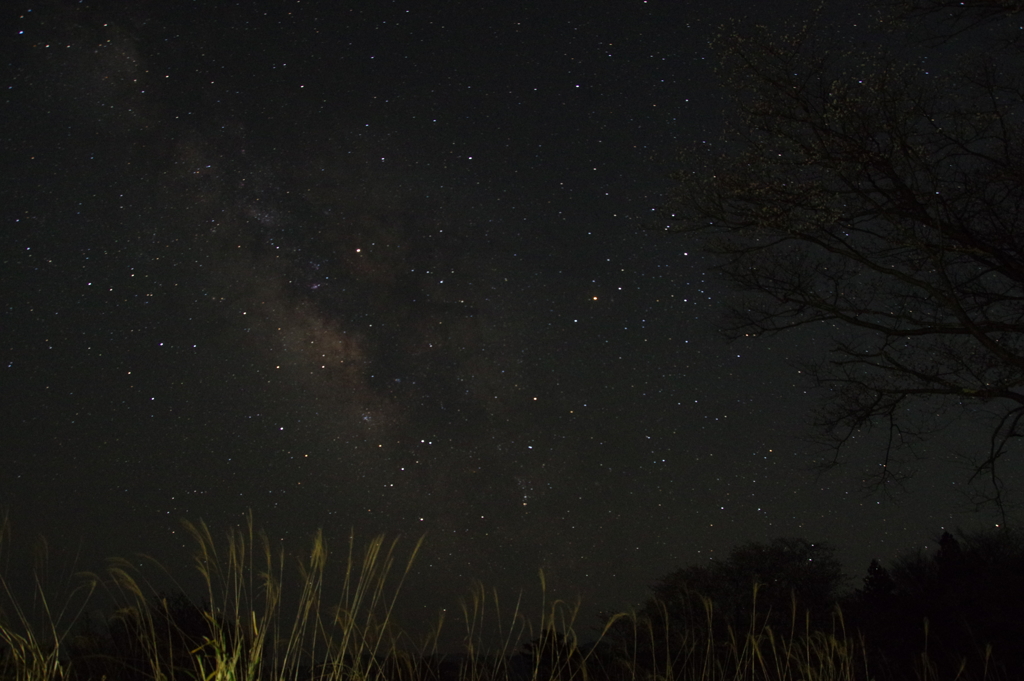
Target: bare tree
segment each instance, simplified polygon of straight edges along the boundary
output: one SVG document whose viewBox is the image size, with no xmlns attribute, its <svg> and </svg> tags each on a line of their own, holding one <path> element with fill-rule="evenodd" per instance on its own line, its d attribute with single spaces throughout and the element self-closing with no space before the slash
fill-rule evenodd
<svg viewBox="0 0 1024 681">
<path fill-rule="evenodd" d="M 1024 430 L 1024 48 L 1018 36 L 1024 11 L 1021 2 L 909 0 L 889 3 L 888 30 L 851 39 L 846 29 L 829 28 L 819 16 L 786 36 L 762 28 L 722 35 L 718 44 L 723 60 L 721 75 L 733 98 L 733 114 L 722 141 L 695 147 L 666 207 L 667 229 L 700 236 L 710 251 L 721 256 L 721 272 L 748 294 L 731 312 L 726 333 L 733 337 L 773 334 L 813 324 L 828 330 L 831 343 L 827 356 L 808 368 L 818 383 L 829 390 L 816 419 L 832 451 L 827 463 L 838 463 L 851 439 L 876 427 L 885 435 L 875 483 L 899 479 L 907 449 L 955 414 L 987 419 L 988 439 L 972 461 L 975 502 L 995 504 L 1005 514 L 1005 486 L 997 465 Z"/>
</svg>

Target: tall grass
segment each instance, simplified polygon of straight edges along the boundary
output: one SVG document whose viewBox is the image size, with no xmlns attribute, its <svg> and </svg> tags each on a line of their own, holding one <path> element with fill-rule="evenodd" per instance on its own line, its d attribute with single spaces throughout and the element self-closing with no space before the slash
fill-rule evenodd
<svg viewBox="0 0 1024 681">
<path fill-rule="evenodd" d="M 423 540 L 400 552 L 398 542 L 376 537 L 360 547 L 353 536 L 339 556 L 333 557 L 321 532 L 293 570 L 282 549 L 273 549 L 265 534 L 255 530 L 251 520 L 219 542 L 204 523 L 185 525 L 195 544 L 194 563 L 203 591 L 200 604 L 160 591 L 135 562 L 114 560 L 104 577 L 84 576 L 68 605 L 53 610 L 38 578 L 29 609 L 0 576 L 0 681 L 388 681 L 858 681 L 870 678 L 863 646 L 857 637 L 848 635 L 838 611 L 830 631 L 815 631 L 794 603 L 788 631 L 774 631 L 758 613 L 755 587 L 749 631 L 718 627 L 713 604 L 705 599 L 700 620 L 681 627 L 663 606 L 640 613 L 615 613 L 586 642 L 580 637 L 579 604 L 548 597 L 542 572 L 540 615 L 526 617 L 521 597 L 504 607 L 497 592 L 476 584 L 462 603 L 462 651 L 442 656 L 437 647 L 445 619 L 415 639 L 396 623 L 396 605 Z M 97 585 L 102 583 L 115 606 L 102 635 L 94 635 L 91 648 L 72 629 Z M 918 678 L 934 678 L 935 670 L 924 656 Z M 3 524 L 0 540 L 6 540 L 7 524 Z"/>
<path fill-rule="evenodd" d="M 847 635 L 840 611 L 835 612 L 832 631 L 812 630 L 809 617 L 799 618 L 800 610 L 794 601 L 788 631 L 775 631 L 756 611 L 758 585 L 753 586 L 751 625 L 747 631 L 739 632 L 729 626 L 716 626 L 714 604 L 708 599 L 703 599 L 703 621 L 686 623 L 673 620 L 664 604 L 658 603 L 652 611 L 617 615 L 618 621 L 606 627 L 602 640 L 614 641 L 617 649 L 608 656 L 616 668 L 610 678 L 637 681 L 697 680 L 706 681 L 850 681 L 870 678 L 864 648 L 859 639 Z"/>
<path fill-rule="evenodd" d="M 250 519 L 245 529 L 230 531 L 221 549 L 206 524 L 185 524 L 197 547 L 193 559 L 205 590 L 199 631 L 185 632 L 168 600 L 160 600 L 132 563 L 117 560 L 108 570 L 120 607 L 114 616 L 138 637 L 145 664 L 144 678 L 166 681 L 182 678 L 206 681 L 314 680 L 321 681 L 361 680 L 379 678 L 385 669 L 410 658 L 409 642 L 393 622 L 394 606 L 421 543 L 416 544 L 402 564 L 397 565 L 396 541 L 386 542 L 382 536 L 372 540 L 357 554 L 355 538 L 350 539 L 338 579 L 340 594 L 328 601 L 331 560 L 323 534 L 318 532 L 297 568 L 298 589 L 289 604 L 285 588 L 286 561 L 283 549 L 273 551 L 265 534 L 256 532 Z"/>
<path fill-rule="evenodd" d="M 0 678 L 4 681 L 59 681 L 64 678 L 65 668 L 61 661 L 63 643 L 82 614 L 96 587 L 95 579 L 77 579 L 77 584 L 70 587 L 62 581 L 56 588 L 62 592 L 57 605 L 51 602 L 44 579 L 49 573 L 49 548 L 41 539 L 34 548 L 34 562 L 29 585 L 17 594 L 6 576 L 10 555 L 10 523 L 6 513 L 0 513 L 0 565 L 5 566 L 0 571 Z"/>
</svg>

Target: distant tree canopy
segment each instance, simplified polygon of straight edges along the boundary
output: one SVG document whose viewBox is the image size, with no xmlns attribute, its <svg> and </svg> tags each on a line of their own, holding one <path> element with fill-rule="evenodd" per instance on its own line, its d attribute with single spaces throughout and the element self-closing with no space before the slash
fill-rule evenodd
<svg viewBox="0 0 1024 681">
<path fill-rule="evenodd" d="M 687 678 L 690 671 L 700 676 L 699 655 L 687 659 L 687 651 L 714 644 L 728 648 L 730 641 L 745 641 L 748 635 L 765 631 L 766 625 L 778 634 L 803 633 L 807 625 L 813 630 L 830 630 L 835 603 L 840 599 L 845 576 L 831 546 L 802 539 L 779 538 L 767 543 L 749 543 L 735 548 L 724 558 L 682 568 L 664 576 L 652 588 L 652 594 L 637 614 L 637 629 L 629 619 L 612 622 L 603 643 L 612 656 L 628 660 L 650 678 Z"/>
<path fill-rule="evenodd" d="M 725 333 L 733 337 L 773 334 L 816 323 L 832 340 L 827 356 L 805 368 L 828 394 L 815 418 L 831 451 L 827 464 L 841 462 L 845 446 L 871 429 L 882 429 L 882 453 L 872 479 L 881 484 L 905 475 L 903 453 L 958 413 L 984 422 L 988 436 L 973 460 L 976 502 L 1003 505 L 1004 484 L 996 466 L 1014 440 L 1024 434 L 1024 135 L 1024 3 L 1017 1 L 896 0 L 889 2 L 874 36 L 863 24 L 828 27 L 819 15 L 787 36 L 763 27 L 721 36 L 717 46 L 723 58 L 720 73 L 733 98 L 725 139 L 693 148 L 664 211 L 669 230 L 698 236 L 719 257 L 723 274 L 748 294 L 732 311 Z"/>
<path fill-rule="evenodd" d="M 734 548 L 726 559 L 685 567 L 661 578 L 653 588 L 653 602 L 647 605 L 652 612 L 665 606 L 669 618 L 681 621 L 695 618 L 697 622 L 706 619 L 705 602 L 709 602 L 726 623 L 745 632 L 753 620 L 788 626 L 794 615 L 802 621 L 805 611 L 812 611 L 816 616 L 827 618 L 840 595 L 844 580 L 841 564 L 834 556 L 834 549 L 828 544 L 810 542 L 804 539 L 779 538 L 767 543 L 750 543 Z"/>
<path fill-rule="evenodd" d="M 934 551 L 910 551 L 887 566 L 872 560 L 860 589 L 848 590 L 832 548 L 802 539 L 776 539 L 768 543 L 751 543 L 734 548 L 724 560 L 707 561 L 668 573 L 652 586 L 652 594 L 637 614 L 638 629 L 628 620 L 613 620 L 603 644 L 607 658 L 626 660 L 649 678 L 701 678 L 703 658 L 685 652 L 714 645 L 726 651 L 768 631 L 777 640 L 819 632 L 863 646 L 865 679 L 947 679 L 1024 678 L 1024 569 L 1024 534 L 1000 527 L 970 534 L 943 533 Z"/>
<path fill-rule="evenodd" d="M 930 659 L 943 674 L 929 673 L 932 678 L 986 678 L 1014 678 L 1024 678 L 1024 618 L 1024 539 L 1019 533 L 986 531 L 957 537 L 944 532 L 935 553 L 912 553 L 897 560 L 889 569 L 873 560 L 862 587 L 842 604 L 848 628 L 863 633 L 875 678 L 885 678 L 885 672 L 898 678 L 914 678 L 920 670 L 922 642 L 928 641 Z"/>
</svg>

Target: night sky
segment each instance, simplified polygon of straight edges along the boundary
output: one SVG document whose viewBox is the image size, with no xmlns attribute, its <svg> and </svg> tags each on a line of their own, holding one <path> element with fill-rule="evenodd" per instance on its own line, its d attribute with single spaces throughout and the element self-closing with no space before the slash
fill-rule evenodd
<svg viewBox="0 0 1024 681">
<path fill-rule="evenodd" d="M 992 518 L 962 513 L 957 463 L 935 454 L 896 500 L 862 493 L 864 459 L 822 476 L 815 472 L 809 413 L 817 396 L 790 362 L 822 351 L 815 332 L 728 344 L 715 331 L 730 295 L 695 242 L 651 230 L 683 148 L 718 133 L 725 99 L 716 88 L 709 39 L 722 21 L 780 20 L 762 3 L 622 0 L 618 2 L 293 1 L 22 2 L 4 9 L 0 109 L 0 351 L 0 503 L 9 510 L 16 535 L 43 532 L 53 545 L 80 547 L 82 568 L 98 569 L 109 555 L 179 555 L 183 518 L 208 521 L 218 534 L 253 512 L 257 524 L 298 552 L 319 526 L 339 549 L 348 535 L 428 536 L 405 599 L 426 611 L 455 604 L 475 579 L 509 593 L 538 590 L 538 567 L 557 596 L 581 595 L 588 611 L 638 604 L 656 577 L 745 543 L 789 535 L 833 542 L 855 586 L 870 559 L 925 545 L 945 528 L 982 526 Z"/>
</svg>

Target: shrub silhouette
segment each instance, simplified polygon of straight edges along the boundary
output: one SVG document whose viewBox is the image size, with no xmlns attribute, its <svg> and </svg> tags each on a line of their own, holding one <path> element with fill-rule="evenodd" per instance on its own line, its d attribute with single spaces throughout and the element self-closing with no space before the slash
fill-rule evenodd
<svg viewBox="0 0 1024 681">
<path fill-rule="evenodd" d="M 204 604 L 197 604 L 180 592 L 151 596 L 143 612 L 133 608 L 121 608 L 106 622 L 106 634 L 99 631 L 95 622 L 88 618 L 84 620 L 78 634 L 70 640 L 68 647 L 70 677 L 74 679 L 88 679 L 115 678 L 127 681 L 143 681 L 157 677 L 159 669 L 189 669 L 198 655 L 203 655 L 205 645 L 213 636 L 213 627 L 209 618 L 210 608 Z"/>
</svg>

